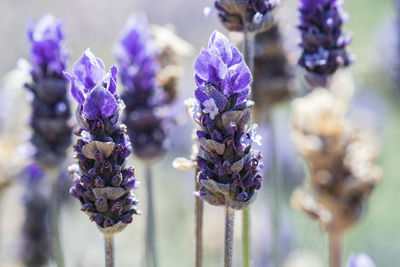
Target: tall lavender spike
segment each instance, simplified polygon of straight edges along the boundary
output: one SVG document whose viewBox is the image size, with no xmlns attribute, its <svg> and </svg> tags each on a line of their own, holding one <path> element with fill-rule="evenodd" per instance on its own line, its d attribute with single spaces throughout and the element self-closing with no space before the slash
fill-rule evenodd
<svg viewBox="0 0 400 267">
<path fill-rule="evenodd" d="M 36 161 L 44 168 L 54 168 L 64 162 L 67 149 L 71 143 L 71 134 L 72 128 L 70 120 L 71 115 L 70 106 L 67 95 L 67 83 L 62 73 L 65 69 L 68 56 L 61 22 L 57 20 L 51 15 L 45 15 L 35 27 L 32 23 L 28 29 L 28 37 L 31 47 L 31 70 L 32 82 L 25 85 L 33 93 L 32 108 L 32 113 L 30 123 L 33 130 L 31 141 L 35 148 L 36 152 L 34 156 Z"/>
<path fill-rule="evenodd" d="M 229 41 L 224 35 L 218 32 L 214 32 L 211 37 L 207 49 L 203 49 L 195 60 L 194 68 L 195 72 L 195 79 L 198 87 L 195 91 L 195 98 L 192 111 L 193 117 L 199 128 L 197 135 L 200 150 L 197 159 L 197 166 L 200 170 L 198 181 L 201 185 L 198 195 L 209 204 L 226 207 L 226 241 L 232 241 L 233 214 L 233 210 L 243 210 L 256 199 L 256 191 L 260 189 L 262 178 L 260 171 L 262 167 L 261 154 L 251 149 L 253 142 L 260 143 L 260 136 L 256 134 L 257 124 L 249 128 L 246 125 L 250 119 L 253 102 L 246 100 L 250 93 L 251 74 L 240 53 Z M 231 266 L 232 242 L 226 242 L 225 252 L 225 266 Z"/>
<path fill-rule="evenodd" d="M 266 30 L 272 25 L 273 17 L 271 13 L 274 8 L 276 7 L 277 3 L 275 0 L 215 0 L 215 7 L 218 13 L 218 16 L 225 27 L 230 31 L 234 31 L 245 32 L 245 31 L 252 32 Z"/>
<path fill-rule="evenodd" d="M 71 83 L 71 94 L 79 104 L 75 115 L 81 128 L 75 133 L 79 138 L 74 148 L 78 164 L 72 165 L 69 169 L 74 177 L 74 184 L 69 193 L 81 202 L 81 210 L 87 214 L 105 236 L 106 260 L 106 267 L 114 266 L 113 245 L 113 236 L 124 229 L 133 220 L 132 215 L 141 213 L 135 208 L 137 201 L 131 191 L 139 186 L 134 176 L 134 168 L 125 166 L 126 160 L 131 152 L 131 144 L 126 131 L 126 126 L 120 123 L 122 113 L 125 105 L 116 92 L 118 71 L 116 66 L 110 67 L 110 73 L 106 73 L 103 61 L 87 49 L 82 56 L 74 65 L 72 74 L 64 73 Z"/>
<path fill-rule="evenodd" d="M 151 161 L 163 155 L 169 147 L 167 123 L 165 107 L 167 96 L 157 80 L 157 74 L 160 69 L 154 42 L 148 34 L 148 25 L 145 15 L 132 15 L 128 21 L 120 36 L 120 38 L 115 48 L 115 53 L 120 70 L 121 81 L 124 87 L 121 97 L 125 103 L 126 107 L 124 122 L 127 126 L 129 136 L 132 141 L 133 149 L 134 154 L 144 161 Z"/>
<path fill-rule="evenodd" d="M 299 61 L 299 65 L 306 69 L 307 73 L 305 77 L 311 87 L 327 87 L 331 76 L 335 73 L 338 68 L 348 66 L 353 62 L 353 58 L 349 54 L 346 48 L 351 42 L 351 35 L 342 33 L 342 25 L 348 19 L 348 15 L 342 10 L 343 1 L 339 0 L 300 0 L 301 4 L 300 10 L 300 21 L 298 28 L 301 33 L 301 45 L 303 52 Z"/>
<path fill-rule="evenodd" d="M 134 154 L 145 162 L 146 166 L 147 212 L 147 218 L 146 241 L 147 246 L 146 253 L 147 266 L 157 266 L 157 257 L 155 241 L 155 223 L 154 214 L 151 164 L 157 159 L 164 155 L 170 145 L 170 140 L 167 138 L 168 134 L 168 122 L 166 106 L 168 100 L 168 96 L 166 92 L 161 86 L 157 79 L 157 75 L 161 69 L 154 40 L 149 36 L 147 19 L 144 14 L 139 15 L 133 15 L 129 18 L 125 27 L 122 31 L 118 42 L 115 48 L 115 54 L 121 70 L 120 75 L 124 90 L 121 96 L 126 105 L 126 110 L 124 121 L 127 125 L 128 133 L 132 141 L 133 149 Z"/>
<path fill-rule="evenodd" d="M 33 132 L 31 142 L 35 149 L 34 157 L 36 162 L 46 171 L 46 175 L 50 178 L 52 190 L 50 203 L 52 203 L 50 212 L 52 244 L 54 257 L 58 266 L 63 266 L 63 258 L 58 228 L 58 217 L 59 209 L 57 191 L 59 169 L 66 157 L 67 149 L 71 143 L 71 135 L 72 127 L 70 119 L 71 115 L 70 106 L 67 95 L 67 84 L 63 74 L 68 56 L 61 22 L 53 16 L 49 14 L 44 16 L 36 26 L 31 23 L 28 29 L 28 39 L 31 45 L 30 54 L 31 63 L 30 66 L 30 72 L 32 79 L 31 83 L 25 85 L 33 95 L 32 102 L 32 113 L 30 122 Z"/>
<path fill-rule="evenodd" d="M 47 193 L 45 189 L 49 187 L 46 184 L 45 173 L 36 164 L 28 165 L 23 172 L 24 177 L 24 181 L 26 185 L 26 191 L 24 195 L 25 217 L 26 217 L 23 226 L 23 244 L 21 257 L 26 265 L 26 266 L 39 267 L 47 265 L 51 255 L 50 225 L 48 220 L 49 216 L 50 204 Z"/>
</svg>

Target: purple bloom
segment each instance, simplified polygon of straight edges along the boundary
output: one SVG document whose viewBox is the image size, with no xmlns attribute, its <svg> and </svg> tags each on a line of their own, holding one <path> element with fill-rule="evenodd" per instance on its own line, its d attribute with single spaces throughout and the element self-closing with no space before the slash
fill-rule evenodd
<svg viewBox="0 0 400 267">
<path fill-rule="evenodd" d="M 225 36 L 218 32 L 214 32 L 209 41 L 208 49 L 203 49 L 195 60 L 194 68 L 195 72 L 195 79 L 198 87 L 195 92 L 196 100 L 191 102 L 195 113 L 193 117 L 199 126 L 197 137 L 200 149 L 197 159 L 197 165 L 201 170 L 198 176 L 198 180 L 201 185 L 199 195 L 210 204 L 217 205 L 228 205 L 235 209 L 243 209 L 255 200 L 255 191 L 260 188 L 262 179 L 260 172 L 262 166 L 260 152 L 255 152 L 251 149 L 253 142 L 260 143 L 260 138 L 256 133 L 257 125 L 248 128 L 246 125 L 250 119 L 252 102 L 246 100 L 250 93 L 251 74 L 240 53 L 228 40 Z"/>
<path fill-rule="evenodd" d="M 71 82 L 71 92 L 78 103 L 77 119 L 81 128 L 75 134 L 80 137 L 74 147 L 79 164 L 71 166 L 70 170 L 74 177 L 74 186 L 70 189 L 70 194 L 81 201 L 82 209 L 98 226 L 101 231 L 106 234 L 113 234 L 123 230 L 132 220 L 132 215 L 139 213 L 135 208 L 137 202 L 130 190 L 137 187 L 139 183 L 135 180 L 133 168 L 125 167 L 127 158 L 131 152 L 131 146 L 129 138 L 126 133 L 126 126 L 120 123 L 120 118 L 124 105 L 115 91 L 117 70 L 115 66 L 111 67 L 110 73 L 105 73 L 105 68 L 101 59 L 95 56 L 87 49 L 73 67 L 73 74 L 65 74 Z"/>
<path fill-rule="evenodd" d="M 70 106 L 67 95 L 66 82 L 62 73 L 65 69 L 66 61 L 68 57 L 66 50 L 61 23 L 55 19 L 52 15 L 45 15 L 35 27 L 31 24 L 28 30 L 28 35 L 31 46 L 31 70 L 32 82 L 25 85 L 33 93 L 32 112 L 30 123 L 33 130 L 33 134 L 31 141 L 36 149 L 35 159 L 42 165 L 51 167 L 61 163 L 64 159 L 66 155 L 66 151 L 71 142 Z"/>
<path fill-rule="evenodd" d="M 277 4 L 275 0 L 216 0 L 215 3 L 215 8 L 217 9 L 219 18 L 226 28 L 230 31 L 242 31 L 246 30 L 251 32 L 269 29 L 268 28 L 272 25 L 273 19 L 271 12 L 276 6 Z"/>
<path fill-rule="evenodd" d="M 43 75 L 55 73 L 62 76 L 62 71 L 64 71 L 68 55 L 64 40 L 64 36 L 61 22 L 56 20 L 54 16 L 49 14 L 42 17 L 42 18 L 36 26 L 32 23 L 29 23 L 28 28 L 28 39 L 31 44 L 31 59 L 33 63 L 33 70 L 36 75 Z"/>
<path fill-rule="evenodd" d="M 167 99 L 167 96 L 157 80 L 157 74 L 160 70 L 160 66 L 157 58 L 154 41 L 148 34 L 147 21 L 145 15 L 131 16 L 121 34 L 118 42 L 115 48 L 115 54 L 119 64 L 121 81 L 124 86 L 124 90 L 121 96 L 126 106 L 126 114 L 123 122 L 127 125 L 128 133 L 132 142 L 135 155 L 145 160 L 150 160 L 158 157 L 163 154 L 167 150 L 169 145 L 166 113 L 165 107 Z"/>
<path fill-rule="evenodd" d="M 376 266 L 373 261 L 372 261 L 368 255 L 360 253 L 360 254 L 352 254 L 346 266 L 349 267 L 374 267 Z"/>
<path fill-rule="evenodd" d="M 301 33 L 303 52 L 298 64 L 303 67 L 309 72 L 306 77 L 311 86 L 321 86 L 325 87 L 330 76 L 340 67 L 347 66 L 351 64 L 353 60 L 351 56 L 347 53 L 346 47 L 351 43 L 351 36 L 342 33 L 342 24 L 347 20 L 347 16 L 342 9 L 343 2 L 339 0 L 301 0 L 300 15 L 300 22 L 298 27 Z"/>
</svg>

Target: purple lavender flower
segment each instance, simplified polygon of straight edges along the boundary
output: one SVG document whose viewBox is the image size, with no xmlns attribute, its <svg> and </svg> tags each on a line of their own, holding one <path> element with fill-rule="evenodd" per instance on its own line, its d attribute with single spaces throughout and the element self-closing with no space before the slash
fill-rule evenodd
<svg viewBox="0 0 400 267">
<path fill-rule="evenodd" d="M 32 164 L 27 166 L 23 172 L 25 185 L 26 188 L 24 196 L 25 216 L 25 220 L 23 226 L 23 237 L 22 252 L 21 256 L 26 266 L 38 267 L 46 265 L 51 255 L 50 231 L 49 216 L 50 204 L 46 190 L 42 190 L 50 187 L 46 183 L 45 175 L 38 165 Z"/>
<path fill-rule="evenodd" d="M 120 119 L 124 104 L 116 93 L 116 83 L 117 69 L 115 65 L 110 68 L 110 73 L 106 73 L 103 61 L 92 54 L 90 50 L 86 50 L 81 57 L 74 65 L 72 74 L 64 74 L 71 82 L 71 93 L 79 105 L 76 114 L 80 128 L 75 134 L 80 137 L 74 147 L 78 164 L 70 167 L 70 171 L 74 174 L 74 185 L 70 191 L 71 195 L 80 200 L 83 210 L 105 235 L 110 235 L 122 231 L 132 220 L 132 215 L 139 213 L 135 208 L 137 202 L 130 190 L 139 186 L 134 176 L 134 168 L 125 166 L 127 157 L 131 154 L 131 144 L 126 132 L 126 126 L 120 123 Z"/>
<path fill-rule="evenodd" d="M 349 267 L 376 267 L 376 266 L 373 261 L 372 261 L 368 255 L 360 253 L 360 254 L 352 254 L 346 266 Z"/>
<path fill-rule="evenodd" d="M 219 18 L 226 28 L 230 31 L 248 31 L 252 32 L 256 31 L 265 30 L 271 26 L 273 21 L 273 17 L 271 11 L 275 8 L 277 4 L 275 0 L 216 0 L 215 3 L 215 8 L 217 9 Z"/>
<path fill-rule="evenodd" d="M 67 95 L 67 85 L 62 73 L 65 69 L 65 67 L 68 56 L 63 35 L 62 24 L 51 15 L 45 15 L 36 26 L 30 25 L 28 31 L 28 36 L 31 47 L 31 70 L 32 82 L 25 85 L 33 93 L 32 108 L 32 113 L 30 123 L 33 130 L 33 135 L 30 142 L 35 146 L 36 152 L 35 157 L 38 163 L 48 167 L 52 167 L 62 162 L 65 158 L 67 149 L 71 142 L 70 106 Z"/>
<path fill-rule="evenodd" d="M 198 180 L 201 185 L 199 195 L 206 201 L 214 205 L 228 205 L 234 209 L 243 209 L 256 199 L 256 191 L 261 187 L 262 175 L 258 172 L 262 169 L 261 154 L 251 149 L 253 142 L 259 142 L 260 137 L 256 134 L 257 124 L 248 129 L 246 125 L 250 119 L 251 113 L 250 108 L 253 103 L 246 99 L 250 94 L 251 74 L 240 53 L 228 40 L 224 35 L 218 32 L 214 32 L 211 37 L 207 49 L 203 49 L 195 60 L 194 68 L 195 72 L 195 79 L 198 87 L 195 91 L 195 101 L 193 101 L 193 116 L 199 127 L 197 134 L 198 142 L 200 149 L 197 159 L 197 165 L 201 170 L 198 176 Z"/>
<path fill-rule="evenodd" d="M 124 90 L 121 96 L 126 106 L 126 114 L 123 122 L 127 125 L 128 132 L 133 145 L 133 151 L 140 159 L 149 160 L 156 158 L 165 153 L 169 146 L 166 112 L 164 109 L 167 99 L 165 92 L 158 83 L 156 75 L 160 68 L 157 58 L 154 41 L 149 37 L 147 26 L 147 18 L 143 15 L 138 16 L 131 16 L 121 34 L 118 42 L 115 48 L 115 53 L 120 69 L 120 75 Z"/>
<path fill-rule="evenodd" d="M 338 68 L 350 65 L 353 60 L 345 48 L 351 43 L 351 36 L 343 34 L 341 29 L 343 24 L 347 19 L 347 15 L 342 10 L 343 1 L 337 0 L 301 0 L 300 15 L 300 22 L 298 26 L 301 33 L 303 52 L 299 61 L 299 65 L 305 68 L 308 72 L 306 79 L 312 87 L 319 86 L 326 87 L 330 77 Z"/>
</svg>

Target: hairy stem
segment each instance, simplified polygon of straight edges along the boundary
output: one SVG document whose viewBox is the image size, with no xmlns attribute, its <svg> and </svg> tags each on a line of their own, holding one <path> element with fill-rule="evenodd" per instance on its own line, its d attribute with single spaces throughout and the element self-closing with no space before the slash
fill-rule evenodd
<svg viewBox="0 0 400 267">
<path fill-rule="evenodd" d="M 195 265 L 197 267 L 201 267 L 202 265 L 202 242 L 203 220 L 203 200 L 199 197 L 195 197 L 195 241 L 196 239 Z M 197 191 L 200 189 L 200 185 L 197 181 L 197 176 L 199 172 L 199 168 L 196 168 L 194 182 L 195 187 L 195 191 Z"/>
<path fill-rule="evenodd" d="M 113 235 L 104 235 L 105 249 L 105 266 L 108 267 L 114 267 L 114 244 Z"/>
<path fill-rule="evenodd" d="M 146 179 L 147 199 L 147 217 L 146 240 L 146 252 L 145 250 L 146 258 L 146 267 L 157 267 L 157 257 L 155 239 L 155 220 L 154 215 L 153 192 L 153 183 L 152 178 L 151 165 L 147 163 L 146 168 L 146 176 L 145 181 Z"/>
<path fill-rule="evenodd" d="M 342 237 L 340 233 L 335 232 L 331 232 L 330 234 L 329 232 L 329 257 L 330 261 L 329 266 L 332 267 L 340 267 L 341 265 L 341 242 Z"/>
<path fill-rule="evenodd" d="M 60 206 L 59 202 L 58 191 L 59 168 L 56 168 L 47 170 L 47 173 L 49 176 L 52 187 L 51 186 L 50 207 L 50 214 L 51 236 L 51 240 L 53 256 L 56 263 L 58 267 L 64 267 L 64 259 L 61 242 L 59 227 Z"/>
<path fill-rule="evenodd" d="M 234 210 L 227 204 L 225 208 L 226 208 L 225 225 L 225 234 L 224 255 L 224 267 L 230 267 L 232 266 L 233 258 L 233 250 L 234 230 Z"/>
</svg>

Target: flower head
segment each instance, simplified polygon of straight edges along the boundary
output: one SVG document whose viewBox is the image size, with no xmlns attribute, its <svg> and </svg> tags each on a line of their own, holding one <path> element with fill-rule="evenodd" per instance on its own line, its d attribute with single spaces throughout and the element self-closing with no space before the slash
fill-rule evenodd
<svg viewBox="0 0 400 267">
<path fill-rule="evenodd" d="M 118 96 L 116 93 L 117 67 L 113 65 L 110 69 L 110 73 L 106 73 L 105 70 L 104 64 L 100 58 L 95 57 L 93 53 L 88 48 L 79 60 L 73 65 L 73 74 L 65 74 L 71 83 L 71 94 L 75 99 L 83 108 L 83 114 L 86 119 L 91 119 L 91 120 L 102 117 L 108 117 L 116 113 L 118 108 Z"/>
<path fill-rule="evenodd" d="M 165 92 L 158 82 L 157 78 L 157 74 L 160 70 L 160 65 L 157 58 L 154 41 L 148 34 L 146 17 L 143 15 L 131 16 L 121 34 L 115 49 L 115 54 L 119 65 L 121 81 L 124 87 L 124 90 L 121 96 L 126 106 L 126 115 L 124 118 L 124 122 L 127 126 L 129 136 L 132 141 L 135 155 L 144 160 L 151 160 L 160 156 L 166 152 L 169 147 L 168 132 L 167 122 L 168 122 L 167 112 L 165 108 L 167 97 Z"/>
<path fill-rule="evenodd" d="M 246 100 L 250 92 L 251 74 L 238 50 L 231 44 L 225 36 L 218 32 L 214 32 L 210 39 L 208 48 L 201 51 L 194 64 L 196 82 L 198 87 L 195 91 L 195 101 L 186 101 L 193 109 L 193 117 L 200 127 L 196 133 L 200 150 L 196 159 L 199 170 L 198 180 L 201 185 L 198 195 L 211 204 L 216 205 L 228 205 L 235 209 L 243 209 L 255 200 L 256 192 L 260 187 L 262 178 L 260 171 L 262 167 L 261 154 L 251 149 L 252 143 L 260 141 L 255 132 L 256 125 L 248 129 L 246 125 L 250 118 L 250 108 L 252 102 Z"/>
<path fill-rule="evenodd" d="M 198 100 L 202 108 L 204 108 L 204 102 L 213 97 L 219 111 L 223 111 L 226 108 L 228 103 L 226 97 L 233 101 L 232 105 L 244 103 L 250 92 L 250 84 L 252 79 L 250 71 L 237 48 L 232 45 L 224 35 L 219 32 L 214 32 L 211 37 L 208 45 L 208 49 L 203 49 L 195 60 L 194 68 L 195 72 L 195 78 L 198 88 L 195 92 L 196 99 Z M 210 94 L 206 91 L 212 87 Z"/>
<path fill-rule="evenodd" d="M 115 66 L 111 67 L 110 73 L 105 73 L 105 68 L 101 59 L 96 57 L 87 49 L 73 67 L 73 74 L 65 74 L 71 82 L 71 91 L 78 104 L 77 119 L 81 128 L 75 133 L 79 138 L 74 148 L 79 164 L 70 167 L 70 171 L 74 177 L 74 186 L 70 189 L 70 194 L 81 201 L 82 209 L 104 234 L 112 234 L 122 231 L 132 220 L 132 215 L 139 213 L 135 207 L 137 203 L 131 191 L 139 185 L 134 176 L 134 169 L 126 166 L 126 158 L 131 154 L 131 146 L 129 138 L 126 133 L 126 126 L 120 123 L 120 117 L 124 107 L 123 103 L 115 91 L 117 70 Z"/>
<path fill-rule="evenodd" d="M 31 56 L 32 64 L 43 68 L 43 72 L 54 72 L 60 75 L 65 68 L 65 65 L 68 58 L 68 55 L 64 41 L 64 36 L 61 22 L 56 20 L 55 16 L 48 14 L 42 17 L 42 18 L 36 26 L 32 23 L 29 24 L 28 31 L 28 39 L 31 45 Z"/>
<path fill-rule="evenodd" d="M 216 0 L 215 3 L 215 8 L 217 9 L 219 18 L 226 28 L 230 31 L 242 31 L 246 30 L 251 32 L 256 31 L 265 30 L 271 26 L 273 21 L 273 17 L 271 11 L 275 8 L 277 4 L 275 0 Z M 211 11 L 207 11 L 208 14 Z"/>
<path fill-rule="evenodd" d="M 301 33 L 303 53 L 298 63 L 310 73 L 306 77 L 311 86 L 326 86 L 329 78 L 338 68 L 346 66 L 352 63 L 352 57 L 348 54 L 346 47 L 351 43 L 351 36 L 343 34 L 341 29 L 343 24 L 347 19 L 347 15 L 343 12 L 342 8 L 343 2 L 339 0 L 301 0 L 300 15 L 300 22 L 298 27 Z"/>
<path fill-rule="evenodd" d="M 28 30 L 28 34 L 31 47 L 31 56 L 30 73 L 33 81 L 24 85 L 33 93 L 32 104 L 31 126 L 33 129 L 33 134 L 31 141 L 36 150 L 35 157 L 38 163 L 47 167 L 53 167 L 62 162 L 65 158 L 67 149 L 70 144 L 71 140 L 70 106 L 67 94 L 67 85 L 62 73 L 65 69 L 66 61 L 68 57 L 61 24 L 51 15 L 45 15 L 35 27 L 32 25 Z"/>
</svg>

